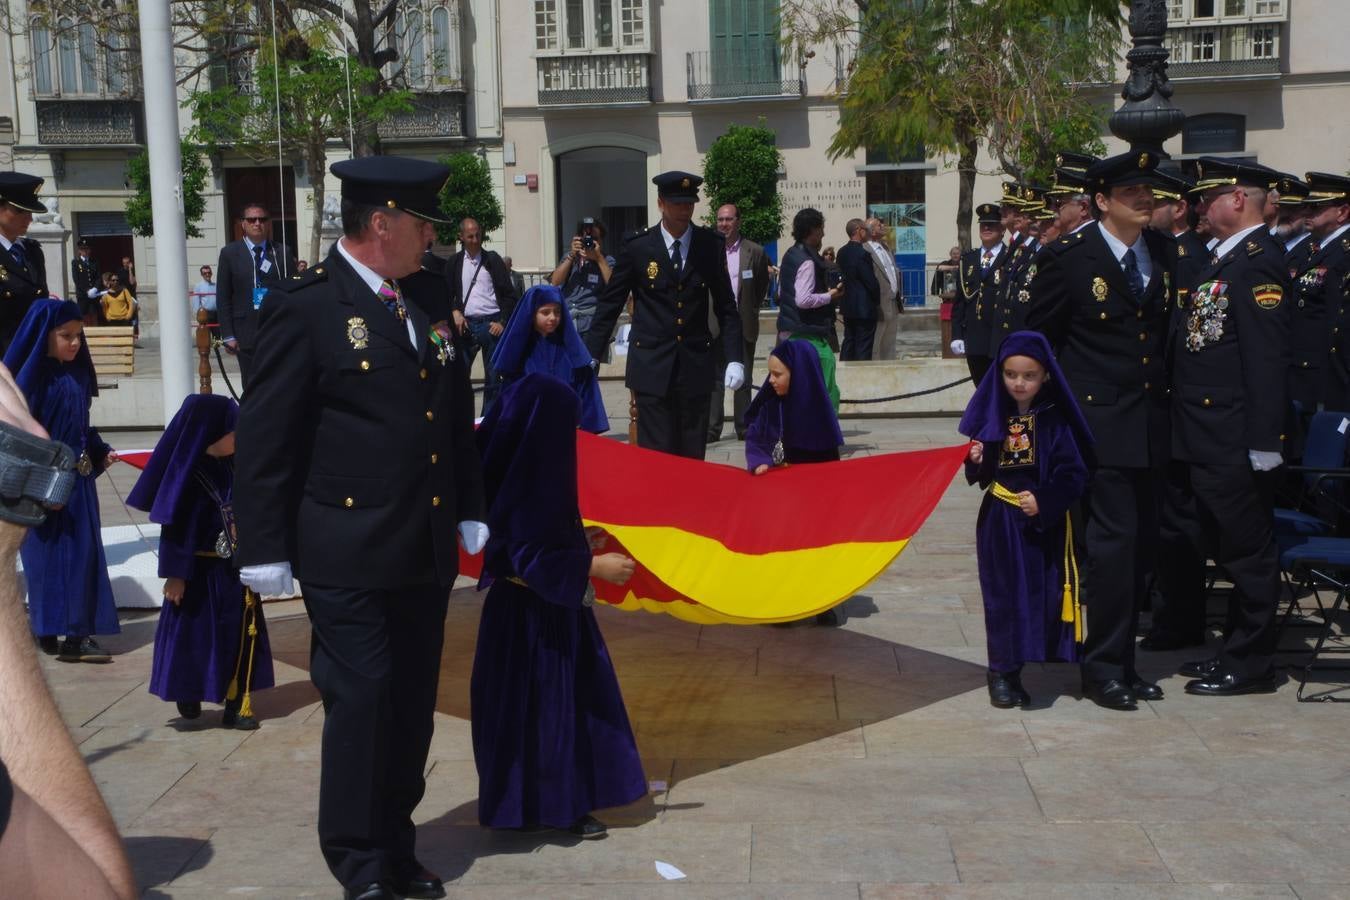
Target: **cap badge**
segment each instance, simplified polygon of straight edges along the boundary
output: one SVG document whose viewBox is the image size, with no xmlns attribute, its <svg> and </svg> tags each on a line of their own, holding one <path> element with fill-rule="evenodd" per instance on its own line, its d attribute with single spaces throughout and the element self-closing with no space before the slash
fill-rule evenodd
<svg viewBox="0 0 1350 900">
<path fill-rule="evenodd" d="M 364 319 L 360 317 L 352 317 L 347 320 L 347 336 L 354 349 L 361 350 L 366 349 L 369 345 L 369 331 Z"/>
<path fill-rule="evenodd" d="M 1145 152 L 1140 154 L 1138 161 L 1138 167 L 1141 169 L 1147 168 L 1150 159 L 1148 153 Z"/>
<path fill-rule="evenodd" d="M 686 189 L 690 187 L 690 178 L 683 178 L 681 181 L 681 187 Z"/>
<path fill-rule="evenodd" d="M 1105 302 L 1108 294 L 1108 287 L 1104 279 L 1100 276 L 1094 276 L 1091 287 L 1091 289 L 1094 299 L 1098 302 Z"/>
</svg>

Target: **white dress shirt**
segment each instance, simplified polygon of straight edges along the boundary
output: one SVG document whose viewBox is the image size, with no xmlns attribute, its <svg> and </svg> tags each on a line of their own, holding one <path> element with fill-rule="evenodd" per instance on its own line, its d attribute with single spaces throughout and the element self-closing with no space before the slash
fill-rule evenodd
<svg viewBox="0 0 1350 900">
<path fill-rule="evenodd" d="M 681 267 L 680 273 L 683 273 L 689 262 L 689 254 L 693 229 L 692 225 L 686 228 L 683 234 L 678 238 L 673 237 L 665 228 L 664 224 L 660 224 L 659 229 L 668 254 L 673 260 L 673 248 L 676 242 L 680 243 Z"/>
<path fill-rule="evenodd" d="M 1123 257 L 1128 250 L 1133 250 L 1135 255 L 1136 263 L 1142 277 L 1145 290 L 1151 282 L 1153 267 L 1144 236 L 1142 231 L 1133 245 L 1128 247 L 1108 230 L 1103 223 L 1098 222 L 1100 231 L 1118 262 L 1124 271 Z"/>
</svg>

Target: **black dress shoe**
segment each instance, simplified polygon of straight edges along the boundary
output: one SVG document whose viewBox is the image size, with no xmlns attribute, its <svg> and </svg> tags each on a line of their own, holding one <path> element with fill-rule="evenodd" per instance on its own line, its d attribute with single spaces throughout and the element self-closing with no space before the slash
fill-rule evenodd
<svg viewBox="0 0 1350 900">
<path fill-rule="evenodd" d="M 1104 681 L 1083 681 L 1083 696 L 1100 706 L 1108 709 L 1125 711 L 1137 709 L 1137 698 L 1128 684 L 1120 680 L 1111 679 Z"/>
<path fill-rule="evenodd" d="M 1138 649 L 1149 652 L 1164 652 L 1195 647 L 1203 647 L 1205 643 L 1204 636 L 1188 637 L 1167 633 L 1151 633 L 1142 639 L 1138 645 Z"/>
<path fill-rule="evenodd" d="M 200 701 L 176 701 L 176 707 L 178 712 L 181 717 L 188 720 L 194 720 L 200 717 L 202 709 Z"/>
<path fill-rule="evenodd" d="M 226 700 L 222 714 L 221 725 L 226 728 L 249 731 L 259 729 L 259 724 L 253 715 L 240 715 L 242 699 Z"/>
<path fill-rule="evenodd" d="M 1216 671 L 1204 677 L 1185 684 L 1185 691 L 1189 694 L 1207 696 L 1229 696 L 1258 693 L 1274 693 L 1278 685 L 1277 675 L 1272 671 L 1256 677 L 1245 677 L 1232 673 Z"/>
<path fill-rule="evenodd" d="M 63 662 L 80 662 L 100 664 L 112 662 L 110 653 L 100 647 L 94 639 L 87 637 L 67 637 L 62 641 L 56 659 Z"/>
<path fill-rule="evenodd" d="M 566 830 L 569 834 L 586 839 L 597 839 L 607 835 L 607 827 L 600 821 L 589 815 L 585 815 Z"/>
<path fill-rule="evenodd" d="M 746 432 L 743 430 L 736 430 L 736 440 L 742 442 L 746 440 Z"/>
<path fill-rule="evenodd" d="M 417 871 L 405 879 L 395 879 L 393 883 L 394 892 L 401 897 L 416 900 L 434 900 L 447 896 L 442 879 L 424 867 L 420 867 Z"/>
<path fill-rule="evenodd" d="M 1144 680 L 1137 675 L 1129 680 L 1129 687 L 1138 700 L 1151 701 L 1158 701 L 1164 698 L 1164 691 L 1158 684 Z"/>
<path fill-rule="evenodd" d="M 344 900 L 397 900 L 396 896 L 390 888 L 382 882 L 373 882 L 368 884 L 351 887 L 344 889 Z"/>
<path fill-rule="evenodd" d="M 1001 673 L 987 672 L 987 682 L 991 705 L 997 708 L 1004 709 L 1023 707 L 1031 702 L 1029 695 L 1022 686 L 1020 680 L 1020 672 Z"/>
<path fill-rule="evenodd" d="M 37 643 L 39 648 L 45 655 L 54 656 L 59 652 L 59 648 L 60 642 L 58 637 L 54 635 L 37 637 Z"/>
<path fill-rule="evenodd" d="M 1186 677 L 1196 679 L 1203 679 L 1217 672 L 1221 662 L 1216 658 L 1204 660 L 1187 662 L 1181 665 L 1178 670 L 1179 674 Z"/>
</svg>

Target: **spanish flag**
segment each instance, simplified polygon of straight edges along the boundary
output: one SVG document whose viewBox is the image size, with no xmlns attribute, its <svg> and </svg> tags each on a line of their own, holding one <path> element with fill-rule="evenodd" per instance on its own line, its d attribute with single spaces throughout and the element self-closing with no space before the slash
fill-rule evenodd
<svg viewBox="0 0 1350 900">
<path fill-rule="evenodd" d="M 741 469 L 658 453 L 578 431 L 579 502 L 584 523 L 604 531 L 593 543 L 594 552 L 623 552 L 637 561 L 636 575 L 623 587 L 595 581 L 597 598 L 623 609 L 662 612 L 699 624 L 755 624 L 798 620 L 832 608 L 878 576 L 896 558 L 932 511 L 967 454 L 967 446 L 873 456 L 823 464 L 790 465 L 756 477 Z M 477 575 L 482 559 L 461 556 L 464 575 Z"/>
</svg>

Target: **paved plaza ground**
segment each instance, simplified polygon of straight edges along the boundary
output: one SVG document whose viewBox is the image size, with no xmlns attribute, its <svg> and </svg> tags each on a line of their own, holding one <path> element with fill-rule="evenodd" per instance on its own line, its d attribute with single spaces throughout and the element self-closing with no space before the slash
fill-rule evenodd
<svg viewBox="0 0 1350 900">
<path fill-rule="evenodd" d="M 418 810 L 420 858 L 447 879 L 450 897 L 1005 898 L 1350 898 L 1350 712 L 1337 704 L 1296 702 L 1292 682 L 1271 697 L 1199 698 L 1185 695 L 1175 666 L 1192 653 L 1141 654 L 1141 674 L 1160 679 L 1168 698 L 1130 713 L 1109 712 L 1076 698 L 1077 671 L 1065 665 L 1029 666 L 1025 680 L 1036 702 L 1024 712 L 991 709 L 984 686 L 984 630 L 972 532 L 980 495 L 958 478 L 912 544 L 880 578 L 846 603 L 843 627 L 696 627 L 662 615 L 598 609 L 640 745 L 652 791 L 641 803 L 600 813 L 612 827 L 607 839 L 587 843 L 483 830 L 477 826 L 467 691 L 480 598 L 464 581 L 452 594 L 426 797 Z M 43 662 L 65 716 L 123 831 L 147 897 L 339 897 L 314 836 L 323 712 L 308 678 L 308 628 L 299 601 L 266 606 L 279 686 L 253 698 L 263 726 L 257 732 L 223 731 L 213 708 L 192 724 L 147 692 L 155 613 L 128 610 L 121 635 L 105 639 L 116 660 L 103 667 Z M 864 455 L 956 443 L 954 418 L 845 421 L 849 453 Z M 136 473 L 121 465 L 100 486 L 107 526 L 145 521 L 120 504 Z M 729 440 L 712 447 L 711 459 L 740 464 L 741 445 Z M 110 434 L 118 447 L 150 446 L 154 434 Z M 663 881 L 656 861 L 679 867 L 686 879 Z M 606 385 L 609 410 L 626 410 L 615 385 Z"/>
</svg>

